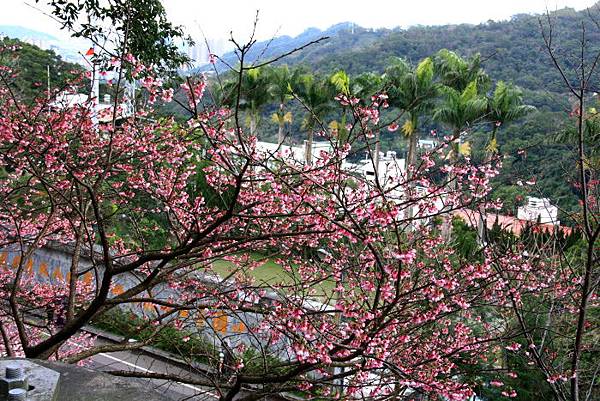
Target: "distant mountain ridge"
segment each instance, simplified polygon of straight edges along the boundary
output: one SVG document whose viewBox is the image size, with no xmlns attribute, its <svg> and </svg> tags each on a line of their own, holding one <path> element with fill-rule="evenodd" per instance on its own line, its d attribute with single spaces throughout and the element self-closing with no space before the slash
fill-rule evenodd
<svg viewBox="0 0 600 401">
<path fill-rule="evenodd" d="M 58 42 L 58 38 L 49 34 L 35 30 L 30 29 L 25 27 L 12 25 L 0 25 L 0 36 L 7 36 L 12 38 L 16 38 L 21 40 L 26 39 L 31 39 L 49 41 L 54 41 Z"/>
<path fill-rule="evenodd" d="M 416 26 L 405 29 L 368 29 L 349 22 L 337 24 L 323 31 L 312 27 L 296 37 L 284 36 L 256 43 L 246 57 L 247 62 L 251 63 L 258 58 L 265 61 L 290 51 L 322 36 L 329 36 L 328 40 L 308 47 L 287 57 L 279 62 L 291 65 L 305 65 L 316 71 L 329 74 L 342 68 L 351 75 L 367 71 L 382 73 L 392 57 L 401 57 L 415 63 L 425 57 L 434 55 L 438 50 L 445 48 L 455 51 L 464 57 L 479 53 L 483 56 L 485 69 L 494 79 L 514 82 L 528 92 L 529 101 L 538 106 L 547 101 L 541 98 L 542 93 L 564 93 L 564 88 L 545 51 L 539 25 L 540 15 L 519 14 L 506 21 L 489 21 L 477 25 L 467 24 L 436 26 Z M 576 48 L 580 33 L 580 21 L 587 19 L 587 11 L 577 11 L 571 8 L 566 8 L 550 13 L 556 24 L 555 40 L 566 47 Z M 600 31 L 591 24 L 587 34 L 592 47 L 600 45 Z M 222 57 L 229 64 L 235 66 L 238 60 L 232 52 Z M 220 69 L 224 70 L 226 66 L 220 65 Z"/>
<path fill-rule="evenodd" d="M 256 43 L 247 55 L 247 61 L 251 63 L 258 60 L 267 60 L 301 47 L 311 42 L 319 39 L 325 37 L 331 38 L 346 31 L 350 32 L 355 29 L 360 30 L 366 30 L 351 22 L 343 22 L 334 25 L 324 30 L 314 27 L 309 27 L 300 34 L 294 37 L 287 35 L 277 37 Z M 228 64 L 233 65 L 237 62 L 237 58 L 233 52 L 229 52 L 221 57 Z M 226 66 L 222 64 L 218 67 L 222 69 Z"/>
<path fill-rule="evenodd" d="M 83 60 L 79 52 L 87 50 L 89 46 L 86 42 L 80 39 L 72 39 L 66 40 L 60 39 L 50 34 L 21 26 L 11 25 L 0 25 L 0 38 L 7 37 L 35 45 L 46 50 L 52 50 L 62 57 L 64 60 L 75 63 L 82 64 Z"/>
</svg>

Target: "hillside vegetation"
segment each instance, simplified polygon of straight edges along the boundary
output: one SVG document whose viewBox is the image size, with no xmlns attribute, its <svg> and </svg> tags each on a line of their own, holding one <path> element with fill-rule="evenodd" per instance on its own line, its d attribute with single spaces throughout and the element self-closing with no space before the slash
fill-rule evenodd
<svg viewBox="0 0 600 401">
<path fill-rule="evenodd" d="M 305 65 L 318 72 L 330 73 L 343 69 L 350 74 L 357 74 L 366 71 L 383 72 L 392 57 L 402 57 L 414 63 L 443 49 L 448 49 L 467 57 L 477 54 L 482 54 L 483 65 L 489 75 L 498 80 L 510 81 L 526 90 L 528 98 L 536 107 L 545 106 L 553 110 L 558 110 L 567 103 L 552 95 L 565 93 L 558 75 L 546 53 L 540 29 L 540 19 L 546 23 L 546 15 L 519 14 L 506 21 L 491 21 L 477 25 L 418 26 L 407 29 L 381 29 L 377 30 L 362 28 L 350 23 L 338 24 L 324 31 L 312 28 L 295 38 L 285 37 L 257 43 L 249 56 L 250 60 L 260 57 L 267 59 L 288 51 L 321 37 L 330 37 L 326 40 L 285 58 L 283 62 L 292 65 Z M 550 14 L 555 26 L 555 36 L 561 47 L 567 49 L 576 49 L 580 40 L 581 21 L 586 18 L 587 11 L 578 11 L 566 8 Z M 600 40 L 600 32 L 591 29 L 587 34 L 589 42 L 596 43 Z M 231 53 L 223 57 L 230 63 L 236 59 Z"/>
<path fill-rule="evenodd" d="M 10 49 L 0 54 L 2 64 L 9 65 L 20 72 L 14 79 L 10 86 L 18 95 L 28 100 L 32 99 L 48 86 L 48 70 L 51 89 L 61 89 L 65 88 L 66 83 L 77 77 L 81 76 L 84 70 L 82 66 L 64 61 L 61 57 L 51 50 L 44 50 L 34 45 L 23 42 L 17 39 L 13 39 L 8 37 L 0 38 L 0 48 Z"/>
<path fill-rule="evenodd" d="M 500 22 L 490 21 L 479 25 L 419 26 L 406 29 L 365 29 L 350 23 L 338 24 L 324 31 L 312 28 L 294 38 L 286 36 L 255 44 L 247 56 L 251 63 L 257 59 L 268 60 L 323 37 L 327 39 L 292 54 L 277 63 L 326 79 L 341 69 L 352 78 L 370 72 L 380 77 L 395 59 L 401 58 L 413 65 L 443 49 L 451 50 L 466 59 L 480 54 L 481 66 L 493 82 L 504 81 L 522 88 L 524 104 L 535 106 L 535 111 L 503 128 L 498 140 L 499 151 L 506 156 L 502 175 L 495 181 L 495 195 L 505 202 L 504 213 L 514 213 L 516 207 L 526 195 L 547 196 L 555 203 L 569 210 L 577 205 L 577 192 L 565 181 L 565 173 L 573 163 L 569 144 L 556 142 L 555 137 L 568 127 L 571 108 L 568 94 L 544 47 L 540 23 L 548 25 L 545 15 L 516 15 L 509 20 Z M 56 54 L 6 37 L 3 44 L 14 44 L 21 47 L 13 61 L 22 72 L 14 83 L 14 88 L 27 99 L 46 85 L 46 67 L 50 65 L 50 77 L 53 88 L 61 87 L 74 72 L 81 73 L 81 67 L 65 62 Z M 581 21 L 586 18 L 586 12 L 563 9 L 550 15 L 556 42 L 563 49 L 576 49 L 581 35 Z M 260 139 L 275 141 L 278 131 L 277 102 L 266 103 L 255 118 Z M 298 144 L 305 139 L 304 110 L 293 98 L 289 103 L 288 138 Z M 408 142 L 405 135 L 384 130 L 381 134 L 382 151 L 395 150 L 405 155 L 408 150 Z M 481 155 L 488 139 L 483 126 L 480 133 L 476 128 L 470 139 L 475 155 Z M 444 127 L 426 115 L 420 122 L 422 133 L 437 129 L 444 133 Z M 600 32 L 596 29 L 589 29 L 587 33 L 591 47 L 600 42 Z M 524 188 L 517 183 L 535 177 L 538 184 L 534 190 Z M 172 105 L 167 105 L 162 113 L 179 115 L 183 119 L 186 115 Z M 222 59 L 235 66 L 235 54 L 227 54 Z M 327 124 L 339 119 L 334 113 L 324 118 Z M 218 68 L 224 73 L 227 69 L 221 64 Z M 489 85 L 489 97 L 495 85 Z"/>
<path fill-rule="evenodd" d="M 498 141 L 500 151 L 507 156 L 503 173 L 496 185 L 496 192 L 509 206 L 507 212 L 514 212 L 515 198 L 521 199 L 526 193 L 550 197 L 552 201 L 569 210 L 576 205 L 576 193 L 565 181 L 565 173 L 572 164 L 570 146 L 554 139 L 570 125 L 569 117 L 572 107 L 568 92 L 550 58 L 544 45 L 542 30 L 552 26 L 555 44 L 560 55 L 566 58 L 573 55 L 562 49 L 578 50 L 581 39 L 581 22 L 588 19 L 588 12 L 566 8 L 546 15 L 516 15 L 506 21 L 490 21 L 477 25 L 418 26 L 407 29 L 365 29 L 350 23 L 338 24 L 324 31 L 312 28 L 295 38 L 285 37 L 257 43 L 249 54 L 250 63 L 259 58 L 270 59 L 323 37 L 329 39 L 310 46 L 287 57 L 278 63 L 298 66 L 326 77 L 342 69 L 352 76 L 370 72 L 382 74 L 395 57 L 402 58 L 413 64 L 434 55 L 441 49 L 450 49 L 466 59 L 480 54 L 483 68 L 492 80 L 513 83 L 522 89 L 524 102 L 537 110 L 504 130 Z M 382 133 L 382 150 L 390 149 L 406 151 L 406 142 L 402 135 Z M 586 32 L 588 50 L 592 55 L 600 42 L 600 31 L 591 23 Z M 267 139 L 275 137 L 276 125 L 267 117 L 274 111 L 268 108 L 262 121 L 261 131 Z M 534 176 L 538 184 L 536 191 L 526 191 L 516 183 Z M 473 134 L 473 146 L 484 146 L 485 134 Z M 301 130 L 299 117 L 291 127 L 292 135 Z M 235 55 L 227 54 L 222 59 L 235 66 Z M 427 129 L 442 128 L 430 120 L 423 123 Z M 567 63 L 567 73 L 574 71 L 575 65 Z M 217 66 L 224 71 L 223 65 Z"/>
</svg>

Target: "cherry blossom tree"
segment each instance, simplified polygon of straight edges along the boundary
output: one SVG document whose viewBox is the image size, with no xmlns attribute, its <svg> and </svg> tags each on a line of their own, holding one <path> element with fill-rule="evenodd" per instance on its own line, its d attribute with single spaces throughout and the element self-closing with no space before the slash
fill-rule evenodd
<svg viewBox="0 0 600 401">
<path fill-rule="evenodd" d="M 112 61 L 118 68 L 117 90 L 123 75 L 139 78 L 151 106 L 128 119 L 119 118 L 119 99 L 105 112 L 105 123 L 97 122 L 94 101 L 62 107 L 47 101 L 56 95 L 44 93 L 33 105 L 26 105 L 11 93 L 11 81 L 18 72 L 4 65 L 0 72 L 0 248 L 19 255 L 3 262 L 0 271 L 2 354 L 79 362 L 98 353 L 151 346 L 162 332 L 172 329 L 185 334 L 183 342 L 211 336 L 227 358 L 209 350 L 200 356 L 212 367 L 191 378 L 162 373 L 136 372 L 136 376 L 164 379 L 215 388 L 223 401 L 244 395 L 249 399 L 282 392 L 299 392 L 307 397 L 357 399 L 441 397 L 452 400 L 468 400 L 481 380 L 474 370 L 496 368 L 500 342 L 512 334 L 500 311 L 516 302 L 512 276 L 543 279 L 526 260 L 486 253 L 476 260 L 466 260 L 439 236 L 435 218 L 460 208 L 471 207 L 484 200 L 500 165 L 474 165 L 466 157 L 449 166 L 446 155 L 453 137 L 421 156 L 408 177 L 398 160 L 371 178 L 347 166 L 347 158 L 375 148 L 375 132 L 382 129 L 379 114 L 388 104 L 383 92 L 366 101 L 344 92 L 335 99 L 349 113 L 343 144 L 330 132 L 315 133 L 331 143 L 331 149 L 306 163 L 284 148 L 272 153 L 259 149 L 256 136 L 244 130 L 239 118 L 239 97 L 232 108 L 204 105 L 205 77 L 188 78 L 180 89 L 187 97 L 192 117 L 183 125 L 170 118 L 153 120 L 152 102 L 172 100 L 173 91 L 164 88 L 153 67 L 143 64 L 127 51 Z M 139 330 L 151 333 L 141 341 L 98 345 L 82 331 L 87 324 L 108 318 L 117 311 L 131 312 Z M 41 250 L 56 246 L 71 248 L 70 265 L 50 273 L 42 266 L 32 266 L 33 257 Z M 238 47 L 241 62 L 236 71 L 240 80 L 256 67 L 242 63 L 253 42 Z M 267 262 L 278 267 L 272 280 L 256 274 Z"/>
<path fill-rule="evenodd" d="M 560 37 L 550 14 L 539 22 L 542 36 L 551 61 L 559 73 L 566 88 L 574 100 L 574 110 L 570 115 L 566 133 L 560 136 L 573 152 L 576 164 L 566 178 L 579 195 L 579 208 L 576 213 L 565 212 L 565 219 L 579 234 L 580 240 L 570 246 L 560 239 L 559 230 L 544 241 L 538 239 L 531 244 L 523 242 L 499 258 L 498 268 L 504 271 L 503 276 L 511 285 L 510 304 L 515 324 L 525 335 L 507 350 L 513 356 L 523 358 L 529 366 L 535 366 L 548 385 L 555 400 L 590 400 L 598 398 L 598 376 L 600 369 L 597 344 L 598 308 L 598 288 L 600 281 L 598 265 L 598 240 L 600 233 L 598 202 L 598 143 L 595 139 L 598 133 L 597 114 L 594 107 L 593 83 L 597 76 L 597 64 L 600 54 L 587 38 L 588 30 L 600 28 L 595 12 L 589 12 L 589 20 L 581 22 L 580 47 L 572 55 L 558 50 Z M 503 266 L 516 263 L 526 267 L 507 270 Z M 529 176 L 529 184 L 535 184 Z M 578 67 L 570 68 L 573 62 Z"/>
</svg>

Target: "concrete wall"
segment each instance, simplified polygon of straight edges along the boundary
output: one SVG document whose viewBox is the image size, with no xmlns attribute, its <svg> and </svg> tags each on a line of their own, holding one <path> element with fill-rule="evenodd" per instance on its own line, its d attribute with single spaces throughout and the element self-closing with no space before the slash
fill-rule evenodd
<svg viewBox="0 0 600 401">
<path fill-rule="evenodd" d="M 211 310 L 202 315 L 184 310 L 179 313 L 180 317 L 186 318 L 186 329 L 202 333 L 209 341 L 218 347 L 223 338 L 228 338 L 233 345 L 241 341 L 251 346 L 265 345 L 264 341 L 258 340 L 253 336 L 248 334 L 248 327 L 257 327 L 260 323 L 260 317 L 255 314 L 240 312 L 233 313 L 220 310 Z M 64 246 L 48 246 L 36 250 L 30 259 L 25 262 L 25 269 L 37 282 L 55 285 L 64 285 L 69 279 L 69 274 L 72 258 L 72 249 Z M 79 272 L 83 273 L 80 279 L 93 288 L 96 282 L 95 275 L 102 275 L 102 267 L 93 268 L 92 260 L 88 254 L 80 257 Z M 21 253 L 17 247 L 0 249 L 0 269 L 15 269 L 20 265 Z M 114 297 L 141 281 L 135 274 L 127 273 L 116 278 L 110 292 Z M 129 310 L 141 316 L 153 316 L 167 309 L 151 303 L 124 304 L 123 309 Z M 178 298 L 179 294 L 166 285 L 159 285 L 152 290 L 152 297 L 159 299 Z M 284 352 L 283 343 L 279 352 Z"/>
</svg>

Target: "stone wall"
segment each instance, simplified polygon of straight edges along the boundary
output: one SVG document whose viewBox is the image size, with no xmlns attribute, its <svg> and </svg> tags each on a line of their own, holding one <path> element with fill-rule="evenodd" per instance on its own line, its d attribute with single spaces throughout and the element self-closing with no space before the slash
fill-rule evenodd
<svg viewBox="0 0 600 401">
<path fill-rule="evenodd" d="M 219 346 L 223 338 L 227 337 L 232 344 L 241 341 L 249 345 L 257 346 L 258 339 L 248 334 L 248 326 L 258 325 L 260 321 L 258 315 L 242 312 L 228 313 L 218 310 L 205 312 L 202 316 L 185 311 L 180 311 L 180 317 L 186 318 L 187 322 L 186 328 L 200 332 L 215 346 Z M 68 281 L 73 249 L 67 246 L 57 245 L 49 245 L 35 251 L 30 259 L 24 262 L 26 271 L 38 282 L 45 283 L 60 284 Z M 90 252 L 82 252 L 79 264 L 79 271 L 82 272 L 81 280 L 88 284 L 93 286 L 96 281 L 94 275 L 102 275 L 102 266 L 98 266 L 94 269 Z M 21 257 L 21 251 L 15 247 L 0 249 L 0 269 L 16 269 L 19 265 Z M 115 296 L 120 294 L 141 280 L 130 272 L 117 277 L 111 289 L 111 295 Z M 140 303 L 136 304 L 126 304 L 125 308 L 139 315 L 152 316 L 161 311 L 161 307 L 151 303 Z M 177 300 L 178 294 L 167 286 L 163 285 L 155 288 L 152 294 L 154 298 L 165 299 L 172 297 Z"/>
</svg>

